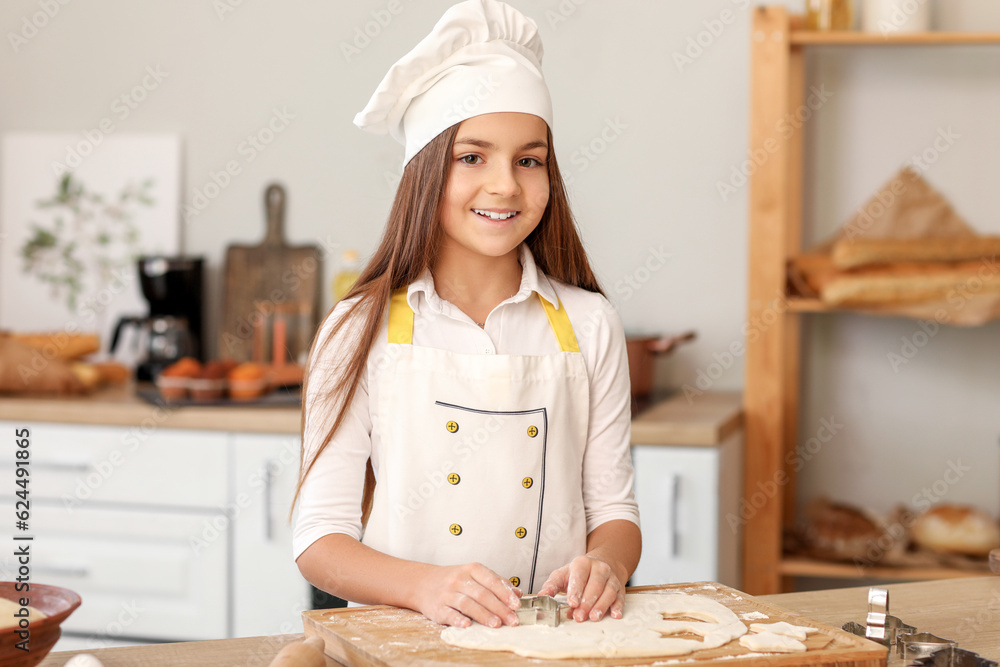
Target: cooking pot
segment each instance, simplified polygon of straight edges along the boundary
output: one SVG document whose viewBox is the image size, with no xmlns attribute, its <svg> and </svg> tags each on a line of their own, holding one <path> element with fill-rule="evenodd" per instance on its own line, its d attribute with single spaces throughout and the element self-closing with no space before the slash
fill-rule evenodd
<svg viewBox="0 0 1000 667">
<path fill-rule="evenodd" d="M 679 335 L 662 337 L 652 336 L 627 336 L 626 342 L 629 370 L 631 382 L 631 393 L 634 398 L 647 396 L 651 391 L 654 377 L 655 363 L 656 356 L 669 353 L 681 343 L 695 339 L 697 335 L 693 330 Z"/>
</svg>

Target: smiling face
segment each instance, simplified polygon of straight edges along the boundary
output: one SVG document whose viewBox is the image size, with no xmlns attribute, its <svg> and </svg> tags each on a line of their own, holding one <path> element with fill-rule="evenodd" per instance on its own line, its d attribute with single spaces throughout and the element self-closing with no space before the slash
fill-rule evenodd
<svg viewBox="0 0 1000 667">
<path fill-rule="evenodd" d="M 460 126 L 452 148 L 452 159 L 444 194 L 440 219 L 444 236 L 442 252 L 467 256 L 503 257 L 515 251 L 539 223 L 547 205 L 549 197 L 547 124 L 537 116 L 519 113 L 492 113 L 467 119 Z"/>
</svg>

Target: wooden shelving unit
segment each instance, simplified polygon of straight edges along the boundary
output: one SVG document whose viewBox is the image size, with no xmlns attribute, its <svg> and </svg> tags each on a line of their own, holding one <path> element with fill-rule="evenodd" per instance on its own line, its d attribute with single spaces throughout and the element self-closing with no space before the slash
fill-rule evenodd
<svg viewBox="0 0 1000 667">
<path fill-rule="evenodd" d="M 801 251 L 803 138 L 801 128 L 789 136 L 775 136 L 780 120 L 806 102 L 805 53 L 811 47 L 843 47 L 1000 44 L 1000 33 L 967 33 L 939 32 L 891 36 L 850 32 L 821 33 L 803 30 L 803 17 L 790 15 L 784 7 L 760 7 L 755 10 L 751 38 L 752 50 L 750 148 L 770 146 L 770 157 L 760 165 L 750 181 L 750 200 L 748 322 L 758 322 L 758 337 L 746 341 L 744 406 L 746 447 L 744 496 L 752 508 L 743 519 L 743 589 L 754 595 L 781 593 L 785 578 L 796 576 L 859 578 L 855 567 L 798 558 L 783 559 L 782 529 L 794 521 L 796 485 L 794 471 L 785 456 L 796 448 L 800 382 L 800 327 L 802 314 L 837 312 L 820 301 L 788 294 L 786 266 L 789 258 Z M 880 568 L 865 570 L 871 577 L 914 580 L 964 576 L 966 572 L 941 568 L 900 569 Z"/>
</svg>

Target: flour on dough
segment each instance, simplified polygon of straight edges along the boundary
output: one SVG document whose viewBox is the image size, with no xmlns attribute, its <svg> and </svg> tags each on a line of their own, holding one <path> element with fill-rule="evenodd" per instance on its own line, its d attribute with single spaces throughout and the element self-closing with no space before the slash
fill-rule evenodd
<svg viewBox="0 0 1000 667">
<path fill-rule="evenodd" d="M 579 657 L 636 657 L 685 655 L 697 650 L 716 648 L 746 634 L 746 625 L 727 607 L 704 596 L 679 594 L 626 594 L 624 617 L 616 620 L 608 616 L 597 622 L 565 622 L 557 627 L 534 625 L 494 628 L 474 624 L 468 628 L 446 627 L 441 636 L 444 643 L 471 649 L 513 652 L 524 657 L 557 659 Z M 679 633 L 690 633 L 700 636 L 700 640 L 666 636 Z M 676 620 L 681 617 L 698 620 Z"/>
<path fill-rule="evenodd" d="M 800 641 L 804 641 L 809 633 L 817 632 L 817 628 L 793 625 L 784 621 L 773 623 L 754 623 L 750 625 L 750 632 L 755 633 L 764 633 L 768 632 L 793 638 Z"/>
<path fill-rule="evenodd" d="M 802 642 L 787 636 L 776 634 L 772 632 L 762 632 L 760 633 L 748 634 L 740 637 L 740 645 L 752 651 L 775 653 L 784 653 L 803 652 L 808 649 Z"/>
<path fill-rule="evenodd" d="M 767 619 L 770 617 L 766 614 L 758 611 L 752 611 L 740 614 L 740 618 L 745 621 L 750 620 L 758 620 Z"/>
</svg>

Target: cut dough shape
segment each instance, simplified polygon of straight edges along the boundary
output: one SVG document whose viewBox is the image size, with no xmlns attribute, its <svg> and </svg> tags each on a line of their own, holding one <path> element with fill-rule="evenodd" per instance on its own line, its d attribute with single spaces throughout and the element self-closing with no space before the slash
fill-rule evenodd
<svg viewBox="0 0 1000 667">
<path fill-rule="evenodd" d="M 510 651 L 525 657 L 557 659 L 579 657 L 636 657 L 685 655 L 697 650 L 716 648 L 746 634 L 746 625 L 727 607 L 704 596 L 679 594 L 626 594 L 624 618 L 615 620 L 607 616 L 597 622 L 565 622 L 557 627 L 534 625 L 492 628 L 476 624 L 464 629 L 452 627 L 444 629 L 441 636 L 444 642 L 455 646 L 481 650 Z M 683 632 L 697 634 L 701 640 L 664 636 Z M 669 617 L 681 617 L 705 621 L 673 620 Z"/>
<path fill-rule="evenodd" d="M 784 621 L 773 623 L 754 623 L 750 625 L 750 632 L 755 633 L 766 633 L 768 632 L 793 638 L 800 641 L 804 641 L 809 633 L 818 631 L 817 629 L 809 627 L 792 625 Z"/>
<path fill-rule="evenodd" d="M 775 653 L 784 653 L 803 652 L 808 649 L 802 642 L 790 637 L 769 632 L 760 632 L 762 633 L 749 634 L 742 636 L 739 641 L 740 645 L 752 651 Z"/>
</svg>

